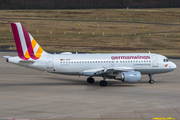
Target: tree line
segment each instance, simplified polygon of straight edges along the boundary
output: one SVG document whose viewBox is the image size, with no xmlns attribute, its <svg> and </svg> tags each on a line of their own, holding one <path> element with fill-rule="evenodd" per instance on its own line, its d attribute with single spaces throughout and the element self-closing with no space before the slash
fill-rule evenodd
<svg viewBox="0 0 180 120">
<path fill-rule="evenodd" d="M 175 8 L 180 7 L 180 0 L 0 0 L 0 9 L 83 9 L 102 8 L 121 8 L 119 7 L 125 8 L 129 7 L 130 8 Z"/>
</svg>

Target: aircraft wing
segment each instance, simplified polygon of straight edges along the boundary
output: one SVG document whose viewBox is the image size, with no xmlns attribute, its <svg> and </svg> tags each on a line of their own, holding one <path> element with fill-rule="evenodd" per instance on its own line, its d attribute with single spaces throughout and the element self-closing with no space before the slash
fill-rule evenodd
<svg viewBox="0 0 180 120">
<path fill-rule="evenodd" d="M 105 68 L 102 70 L 98 71 L 93 74 L 98 75 L 100 75 L 107 74 L 111 76 L 113 76 L 122 72 L 134 71 L 133 70 L 135 69 L 131 67 L 113 67 L 111 68 Z"/>
<path fill-rule="evenodd" d="M 82 73 L 80 74 L 91 76 L 102 76 L 106 75 L 111 76 L 115 76 L 120 73 L 123 72 L 133 71 L 135 69 L 132 67 L 110 67 L 112 68 L 108 68 L 94 69 L 86 70 L 82 71 Z"/>
</svg>

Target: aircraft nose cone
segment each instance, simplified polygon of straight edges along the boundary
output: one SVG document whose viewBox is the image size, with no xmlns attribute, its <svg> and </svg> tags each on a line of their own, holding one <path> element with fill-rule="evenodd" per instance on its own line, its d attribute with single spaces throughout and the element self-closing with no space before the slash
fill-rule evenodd
<svg viewBox="0 0 180 120">
<path fill-rule="evenodd" d="M 172 68 L 175 70 L 177 68 L 176 64 L 172 62 L 171 67 Z"/>
</svg>

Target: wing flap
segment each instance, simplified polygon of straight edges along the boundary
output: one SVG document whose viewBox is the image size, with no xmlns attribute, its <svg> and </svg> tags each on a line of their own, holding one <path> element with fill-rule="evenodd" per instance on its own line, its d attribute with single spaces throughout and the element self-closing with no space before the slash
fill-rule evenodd
<svg viewBox="0 0 180 120">
<path fill-rule="evenodd" d="M 111 68 L 107 68 L 93 69 L 85 70 L 80 73 L 80 74 L 90 76 L 103 76 L 104 75 L 115 76 L 120 73 L 123 72 L 133 71 L 135 69 L 131 67 L 113 67 Z"/>
</svg>

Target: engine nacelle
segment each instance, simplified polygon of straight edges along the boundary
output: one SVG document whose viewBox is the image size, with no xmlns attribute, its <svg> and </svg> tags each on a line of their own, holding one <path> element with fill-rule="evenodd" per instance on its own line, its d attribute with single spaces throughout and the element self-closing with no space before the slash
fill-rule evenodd
<svg viewBox="0 0 180 120">
<path fill-rule="evenodd" d="M 134 72 L 123 72 L 117 75 L 114 79 L 119 80 L 123 81 L 121 82 L 130 83 L 135 83 L 140 82 L 141 77 L 141 73 L 137 71 L 132 71 Z"/>
</svg>

